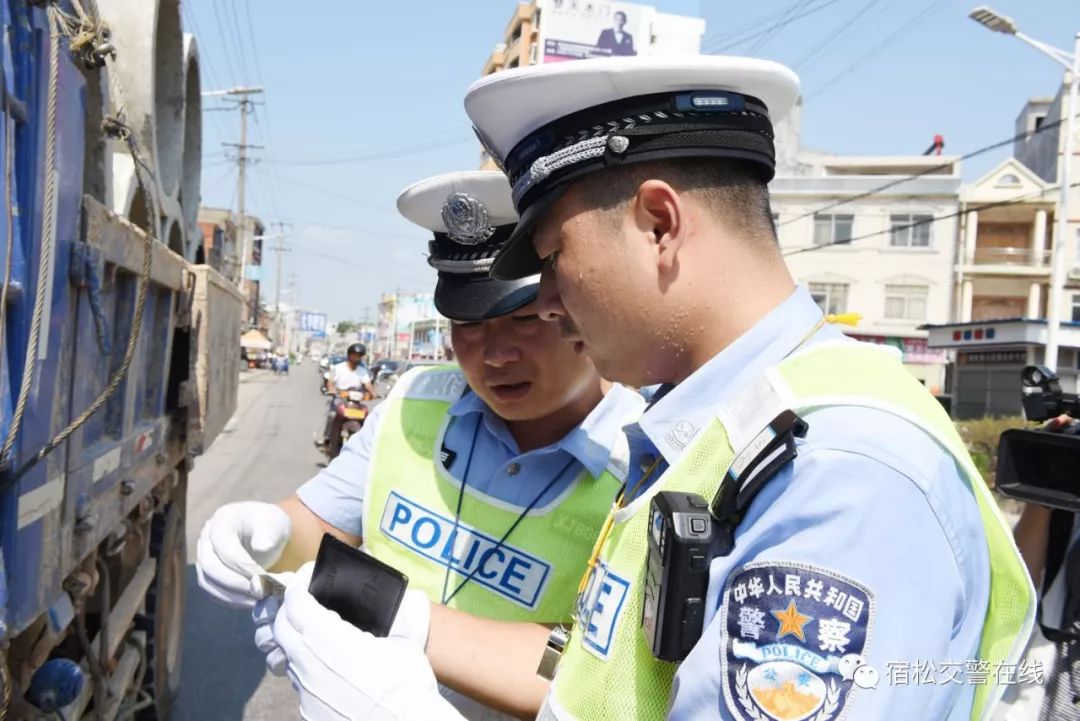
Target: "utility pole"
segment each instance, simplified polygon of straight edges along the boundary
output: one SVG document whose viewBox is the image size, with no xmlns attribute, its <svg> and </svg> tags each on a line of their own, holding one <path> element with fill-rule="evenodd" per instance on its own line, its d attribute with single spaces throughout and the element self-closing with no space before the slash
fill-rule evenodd
<svg viewBox="0 0 1080 721">
<path fill-rule="evenodd" d="M 292 224 L 278 221 L 270 224 L 277 226 L 279 232 L 279 238 L 278 244 L 269 249 L 277 253 L 276 283 L 275 296 L 275 313 L 280 314 L 281 277 L 282 278 L 283 259 L 282 254 L 291 251 L 282 243 L 286 236 L 284 230 L 287 225 L 291 230 Z"/>
<path fill-rule="evenodd" d="M 296 271 L 290 271 L 288 277 L 289 281 L 287 289 L 291 303 L 294 309 L 292 317 L 292 324 L 288 326 L 288 334 L 290 339 L 290 343 L 293 344 L 294 331 L 297 330 L 297 317 L 299 305 L 299 300 L 297 290 L 297 282 L 296 284 L 297 275 Z M 300 344 L 298 339 L 294 344 L 296 352 L 300 352 Z"/>
<path fill-rule="evenodd" d="M 203 92 L 203 96 L 223 96 L 239 105 L 241 118 L 239 143 L 223 143 L 223 145 L 237 148 L 238 176 L 237 190 L 238 210 L 238 243 L 241 248 L 241 261 L 240 288 L 249 296 L 247 289 L 247 268 L 251 255 L 246 220 L 246 169 L 249 159 L 247 151 L 251 149 L 262 149 L 262 146 L 247 144 L 248 116 L 254 104 L 251 96 L 263 93 L 262 87 L 244 87 L 240 86 L 225 90 Z M 250 309 L 250 319 L 257 319 L 257 307 Z"/>
<path fill-rule="evenodd" d="M 295 271 L 291 271 L 288 275 L 289 282 L 287 286 L 291 301 L 295 308 L 299 306 L 299 293 L 297 289 L 297 279 L 298 275 Z"/>
<path fill-rule="evenodd" d="M 390 357 L 394 359 L 398 359 L 397 350 L 397 329 L 398 307 L 400 300 L 400 287 L 395 288 L 390 332 L 391 334 L 391 353 Z"/>
</svg>

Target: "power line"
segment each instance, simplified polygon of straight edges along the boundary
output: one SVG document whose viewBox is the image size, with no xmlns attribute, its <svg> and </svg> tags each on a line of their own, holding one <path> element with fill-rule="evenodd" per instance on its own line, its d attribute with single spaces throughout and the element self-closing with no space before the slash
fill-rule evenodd
<svg viewBox="0 0 1080 721">
<path fill-rule="evenodd" d="M 222 87 L 225 85 L 218 82 L 217 74 L 209 56 L 209 48 L 200 48 L 199 63 L 200 70 L 205 67 L 212 87 Z M 183 14 L 193 31 L 196 41 L 203 36 L 196 19 L 195 14 L 188 6 L 186 2 L 181 2 L 181 9 Z M 226 134 L 222 119 L 215 115 L 211 117 L 220 136 L 225 138 Z M 203 108 L 202 112 L 207 112 L 212 109 Z"/>
<path fill-rule="evenodd" d="M 819 213 L 875 195 L 885 190 L 910 181 L 948 168 L 956 162 L 967 160 L 1041 133 L 1065 123 L 1067 118 L 1045 123 L 1030 131 L 1026 131 L 1001 141 L 977 149 L 948 162 L 926 168 L 916 173 L 898 178 L 854 196 L 831 202 L 779 223 L 777 227 L 781 227 Z"/>
<path fill-rule="evenodd" d="M 801 70 L 805 63 L 812 64 L 814 60 L 823 56 L 828 50 L 836 48 L 840 37 L 872 9 L 879 4 L 882 0 L 873 0 L 860 8 L 857 12 L 838 27 L 825 35 L 820 42 L 807 53 L 793 63 L 793 68 Z"/>
<path fill-rule="evenodd" d="M 218 0 L 212 0 L 212 5 L 215 17 L 219 40 L 219 44 L 223 49 L 223 54 L 226 60 L 226 64 L 230 80 L 235 84 L 237 79 L 236 66 L 232 59 L 231 49 L 232 43 L 225 35 L 226 31 L 219 10 L 219 4 Z"/>
<path fill-rule="evenodd" d="M 246 21 L 247 37 L 251 48 L 257 79 L 260 85 L 264 87 L 260 57 L 250 4 L 250 0 L 244 0 L 244 12 Z M 282 195 L 276 169 L 271 167 L 270 174 L 272 182 L 267 189 L 267 193 L 271 198 L 274 211 L 280 218 L 281 199 Z M 272 148 L 277 148 L 274 137 L 271 109 L 269 103 L 262 108 L 266 119 L 266 143 Z M 256 127 L 261 133 L 262 129 L 258 111 L 254 116 Z"/>
<path fill-rule="evenodd" d="M 244 0 L 245 13 L 246 17 L 249 40 L 251 44 L 257 78 L 261 82 L 262 74 L 260 61 L 255 42 L 256 35 L 254 31 L 249 0 Z"/>
<path fill-rule="evenodd" d="M 778 21 L 772 28 L 772 31 L 765 34 L 754 43 L 747 51 L 747 55 L 753 56 L 779 32 L 787 23 L 791 15 L 797 12 L 812 0 L 798 0 L 790 5 Z"/>
<path fill-rule="evenodd" d="M 768 26 L 775 23 L 787 14 L 787 7 L 785 9 L 757 19 L 741 26 L 740 27 L 721 34 L 712 38 L 712 43 L 702 51 L 708 53 L 712 52 L 723 44 L 731 42 L 737 44 L 745 41 L 744 36 L 764 26 Z"/>
<path fill-rule="evenodd" d="M 820 95 L 838 82 L 859 69 L 865 66 L 867 60 L 881 52 L 892 42 L 917 24 L 923 19 L 949 0 L 933 0 L 910 20 L 883 39 L 853 61 L 843 70 L 831 78 L 811 93 L 805 96 L 806 100 Z"/>
<path fill-rule="evenodd" d="M 353 156 L 314 160 L 267 160 L 267 162 L 279 165 L 308 166 L 317 166 L 336 165 L 367 162 L 405 156 L 474 141 L 474 136 L 460 136 L 456 133 L 449 137 L 433 138 L 420 143 L 389 148 L 374 149 L 370 151 Z"/>
<path fill-rule="evenodd" d="M 853 242 L 912 228 L 927 225 L 986 209 L 1007 206 L 1031 200 L 1053 191 L 1058 188 L 1046 188 L 1030 194 L 1007 200 L 993 202 L 971 207 L 941 216 L 930 216 L 929 218 L 904 225 L 893 226 L 887 229 L 818 245 L 793 250 L 782 254 L 785 257 L 819 250 L 838 245 L 849 245 Z M 1070 184 L 1070 188 L 1080 187 L 1080 182 Z"/>
<path fill-rule="evenodd" d="M 840 1 L 841 0 L 828 0 L 820 5 L 809 8 L 798 14 L 792 16 L 782 23 L 778 22 L 771 26 L 761 31 L 732 40 L 706 49 L 704 53 L 711 54 L 719 54 L 767 34 L 773 33 L 782 28 L 798 20 L 818 12 Z"/>
<path fill-rule="evenodd" d="M 344 265 L 361 268 L 370 268 L 370 263 L 362 259 L 348 258 L 300 246 L 294 240 L 292 243 L 292 249 L 305 253 L 331 260 Z M 412 276 L 399 276 L 404 280 L 411 282 L 424 283 L 434 283 L 435 277 L 422 279 Z M 419 254 L 421 258 L 423 254 Z"/>
<path fill-rule="evenodd" d="M 309 183 L 285 176 L 280 178 L 283 182 L 317 191 L 321 193 L 352 202 L 363 206 L 399 217 L 397 211 L 361 198 L 341 193 L 333 189 Z M 255 171 L 260 175 L 263 171 Z"/>
<path fill-rule="evenodd" d="M 246 52 L 239 28 L 234 1 L 230 0 L 225 0 L 224 4 L 225 6 L 224 13 L 231 30 L 236 43 L 237 54 L 242 74 L 241 80 L 246 83 L 251 79 L 246 60 Z M 232 14 L 230 18 L 230 10 Z"/>
</svg>

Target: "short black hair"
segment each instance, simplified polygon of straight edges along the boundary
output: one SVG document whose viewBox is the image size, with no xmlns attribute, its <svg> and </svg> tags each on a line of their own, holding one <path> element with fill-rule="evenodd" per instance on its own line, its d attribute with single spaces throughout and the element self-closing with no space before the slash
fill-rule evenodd
<svg viewBox="0 0 1080 721">
<path fill-rule="evenodd" d="M 613 18 L 616 17 L 620 16 L 622 17 L 624 22 L 626 22 L 628 18 L 627 17 L 626 13 L 622 11 L 617 11 L 613 14 Z"/>
<path fill-rule="evenodd" d="M 650 179 L 658 179 L 670 183 L 676 190 L 699 195 L 714 215 L 721 219 L 738 218 L 738 222 L 728 224 L 750 240 L 765 241 L 775 248 L 777 240 L 767 185 L 762 179 L 758 168 L 747 161 L 712 158 L 686 158 L 632 163 L 589 174 L 575 184 L 580 190 L 582 200 L 589 209 L 614 210 L 622 207 L 634 197 L 643 182 Z"/>
</svg>

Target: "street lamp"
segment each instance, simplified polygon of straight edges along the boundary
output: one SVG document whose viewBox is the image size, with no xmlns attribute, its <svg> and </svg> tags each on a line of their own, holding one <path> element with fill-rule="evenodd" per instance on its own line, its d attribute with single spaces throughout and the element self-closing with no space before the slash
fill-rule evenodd
<svg viewBox="0 0 1080 721">
<path fill-rule="evenodd" d="M 1065 278 L 1065 254 L 1070 186 L 1070 171 L 1073 158 L 1073 145 L 1078 89 L 1080 85 L 1080 31 L 1075 36 L 1074 49 L 1072 54 L 1041 42 L 1021 33 L 1013 20 L 996 12 L 987 6 L 980 6 L 969 12 L 969 17 L 990 30 L 1013 36 L 1040 51 L 1070 71 L 1071 79 L 1068 103 L 1066 107 L 1065 138 L 1062 166 L 1059 179 L 1060 187 L 1060 199 L 1057 214 L 1057 237 L 1052 247 L 1050 296 L 1048 300 L 1048 330 L 1044 364 L 1052 370 L 1056 370 L 1058 358 L 1061 302 L 1060 297 L 1063 291 Z"/>
</svg>

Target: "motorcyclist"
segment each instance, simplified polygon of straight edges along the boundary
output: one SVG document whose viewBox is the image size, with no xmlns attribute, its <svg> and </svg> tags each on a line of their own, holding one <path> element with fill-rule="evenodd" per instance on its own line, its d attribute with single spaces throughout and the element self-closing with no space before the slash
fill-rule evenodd
<svg viewBox="0 0 1080 721">
<path fill-rule="evenodd" d="M 328 391 L 331 397 L 322 439 L 316 443 L 320 450 L 329 450 L 332 457 L 337 455 L 341 441 L 341 428 L 344 422 L 344 416 L 337 410 L 345 403 L 340 393 L 355 390 L 364 390 L 373 398 L 375 394 L 371 376 L 363 361 L 366 355 L 366 347 L 361 343 L 354 343 L 348 347 L 346 360 L 331 367 L 328 382 Z"/>
</svg>

